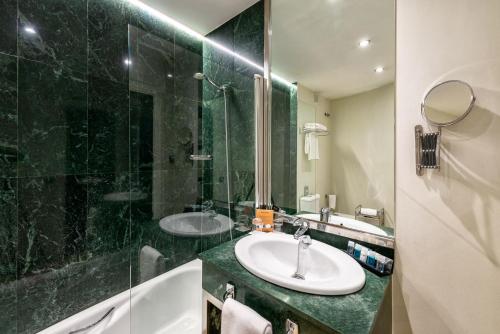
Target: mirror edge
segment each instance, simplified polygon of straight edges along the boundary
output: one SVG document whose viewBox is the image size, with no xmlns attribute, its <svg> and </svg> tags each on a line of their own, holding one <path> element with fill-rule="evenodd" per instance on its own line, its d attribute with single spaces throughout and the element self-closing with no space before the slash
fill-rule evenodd
<svg viewBox="0 0 500 334">
<path fill-rule="evenodd" d="M 456 79 L 449 80 L 443 81 L 431 87 L 426 93 L 421 103 L 421 114 L 424 119 L 430 124 L 439 128 L 444 127 L 451 126 L 456 124 L 463 120 L 472 110 L 475 104 L 476 98 L 474 91 L 471 85 L 466 82 L 462 80 Z M 430 94 L 433 90 L 448 83 L 459 83 L 465 85 L 469 89 L 471 97 L 470 100 L 469 105 L 466 111 L 459 117 L 449 122 L 441 123 L 439 122 L 435 122 L 428 118 L 425 112 L 425 102 Z"/>
</svg>

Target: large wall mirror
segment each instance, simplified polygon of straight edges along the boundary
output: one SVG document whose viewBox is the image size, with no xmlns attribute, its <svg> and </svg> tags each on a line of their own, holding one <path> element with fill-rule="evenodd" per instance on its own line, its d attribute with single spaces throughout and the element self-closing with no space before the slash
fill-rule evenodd
<svg viewBox="0 0 500 334">
<path fill-rule="evenodd" d="M 276 206 L 288 212 L 319 221 L 321 208 L 330 208 L 330 223 L 370 233 L 392 236 L 394 225 L 394 121 L 395 39 L 395 9 L 393 0 L 313 0 L 305 2 L 300 0 L 273 0 L 271 13 L 272 35 L 271 46 L 273 82 L 272 121 L 272 198 Z M 275 91 L 279 81 L 286 89 Z"/>
</svg>

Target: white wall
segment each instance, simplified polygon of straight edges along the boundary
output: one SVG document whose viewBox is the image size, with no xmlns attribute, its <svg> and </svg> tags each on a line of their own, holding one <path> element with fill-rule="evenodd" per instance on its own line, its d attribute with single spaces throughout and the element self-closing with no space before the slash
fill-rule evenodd
<svg viewBox="0 0 500 334">
<path fill-rule="evenodd" d="M 393 288 L 393 333 L 401 334 L 408 333 L 472 333 L 491 334 L 500 332 L 500 0 L 400 0 L 397 4 L 397 66 L 396 143 L 396 263 Z M 425 124 L 419 112 L 419 103 L 424 93 L 434 82 L 451 78 L 465 80 L 472 85 L 477 94 L 477 106 L 461 124 L 443 131 L 442 171 L 438 173 L 429 173 L 421 177 L 415 176 L 414 137 L 414 125 Z"/>
<path fill-rule="evenodd" d="M 327 206 L 327 202 L 325 195 L 331 193 L 331 136 L 319 136 L 320 160 L 308 160 L 304 152 L 304 134 L 300 131 L 305 122 L 317 122 L 325 125 L 330 129 L 330 119 L 323 114 L 330 111 L 330 100 L 320 96 L 319 95 L 317 103 L 314 99 L 314 93 L 306 87 L 299 85 L 297 93 L 298 102 L 297 121 L 297 125 L 299 132 L 297 138 L 297 198 L 297 208 L 299 208 L 299 198 L 304 194 L 304 186 L 308 185 L 311 194 L 317 193 L 321 195 L 321 206 Z"/>
<path fill-rule="evenodd" d="M 331 159 L 332 191 L 337 194 L 337 212 L 354 215 L 355 207 L 360 204 L 366 207 L 385 209 L 385 224 L 393 227 L 394 215 L 394 85 L 390 84 L 376 89 L 351 96 L 333 100 L 331 104 L 331 139 L 332 155 Z"/>
</svg>

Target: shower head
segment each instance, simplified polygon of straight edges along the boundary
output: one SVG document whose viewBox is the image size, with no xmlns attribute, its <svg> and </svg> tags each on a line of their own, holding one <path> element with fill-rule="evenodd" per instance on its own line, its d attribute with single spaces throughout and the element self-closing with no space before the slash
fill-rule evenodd
<svg viewBox="0 0 500 334">
<path fill-rule="evenodd" d="M 220 86 L 218 85 L 209 77 L 203 73 L 198 72 L 193 75 L 193 77 L 194 79 L 202 81 L 203 80 L 207 80 L 210 84 L 216 88 L 221 91 L 224 91 L 229 88 L 229 85 L 225 84 Z"/>
</svg>

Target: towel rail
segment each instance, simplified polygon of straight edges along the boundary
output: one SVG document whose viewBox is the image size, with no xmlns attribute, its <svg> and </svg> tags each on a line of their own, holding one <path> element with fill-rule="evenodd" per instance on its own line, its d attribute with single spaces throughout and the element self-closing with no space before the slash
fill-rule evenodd
<svg viewBox="0 0 500 334">
<path fill-rule="evenodd" d="M 303 127 L 305 128 L 300 129 L 300 132 L 306 134 L 310 133 L 315 135 L 318 136 L 325 136 L 329 135 L 329 134 L 328 130 L 314 129 L 310 129 Z"/>
</svg>

